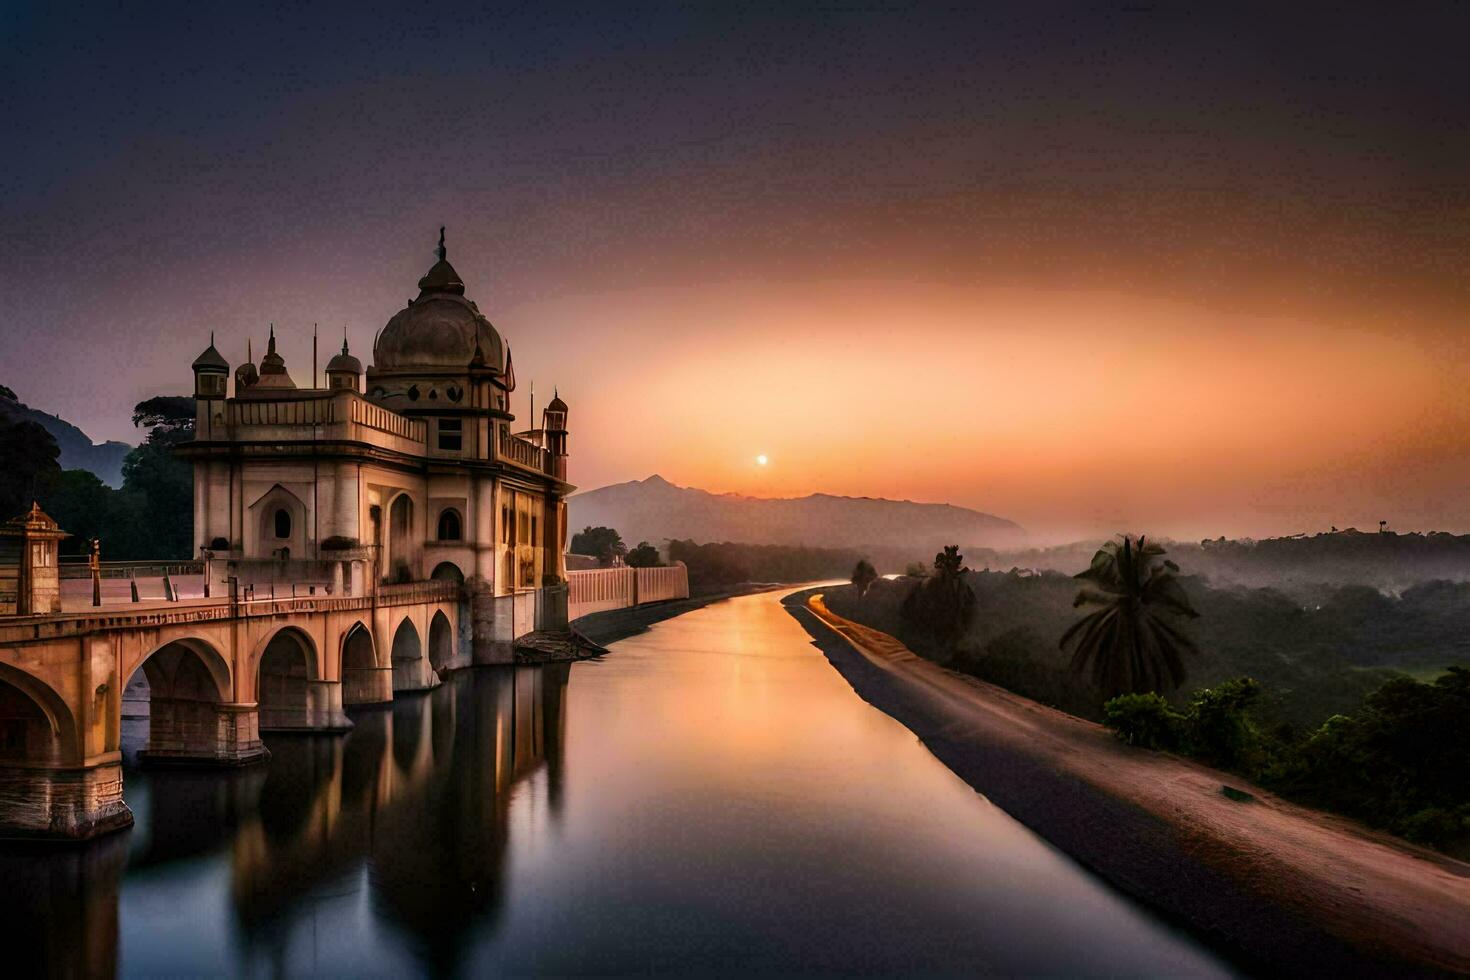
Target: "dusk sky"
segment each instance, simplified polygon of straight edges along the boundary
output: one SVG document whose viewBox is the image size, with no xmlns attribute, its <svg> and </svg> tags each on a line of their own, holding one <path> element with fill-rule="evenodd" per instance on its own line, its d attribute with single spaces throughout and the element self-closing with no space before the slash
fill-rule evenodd
<svg viewBox="0 0 1470 980">
<path fill-rule="evenodd" d="M 451 260 L 515 353 L 518 414 L 558 388 L 572 410 L 571 480 L 584 489 L 658 473 L 677 483 L 767 496 L 825 492 L 951 502 L 999 514 L 1049 537 L 1128 530 L 1193 537 L 1325 530 L 1329 525 L 1470 531 L 1470 131 L 1466 115 L 1470 7 L 1302 11 L 1271 5 L 1097 7 L 1032 3 L 981 10 L 852 1 L 817 5 L 526 5 L 506 9 L 284 6 L 244 19 L 245 5 L 3 5 L 0 71 L 0 383 L 101 438 L 136 440 L 129 409 L 147 395 L 190 390 L 189 364 L 213 332 L 233 366 L 273 321 L 293 377 L 309 383 L 311 323 L 320 323 L 323 364 L 347 327 L 354 352 L 368 360 L 373 335 L 414 293 L 444 223 Z"/>
</svg>

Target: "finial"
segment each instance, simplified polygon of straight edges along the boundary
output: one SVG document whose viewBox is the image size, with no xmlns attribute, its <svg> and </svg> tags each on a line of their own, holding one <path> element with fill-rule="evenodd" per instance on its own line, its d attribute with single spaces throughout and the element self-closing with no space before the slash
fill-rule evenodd
<svg viewBox="0 0 1470 980">
<path fill-rule="evenodd" d="M 247 338 L 247 362 L 253 361 L 252 342 L 250 338 Z"/>
<path fill-rule="evenodd" d="M 268 355 L 275 353 L 275 341 L 273 323 L 271 321 L 268 343 Z"/>
<path fill-rule="evenodd" d="M 343 341 L 342 352 L 344 355 L 348 354 L 348 345 L 347 328 L 344 322 L 343 331 Z"/>
<path fill-rule="evenodd" d="M 441 225 L 437 250 L 438 257 L 440 261 L 445 261 L 447 257 L 447 249 L 445 243 L 445 226 Z"/>
<path fill-rule="evenodd" d="M 210 346 L 213 347 L 215 343 L 215 332 L 211 329 L 210 338 Z"/>
</svg>

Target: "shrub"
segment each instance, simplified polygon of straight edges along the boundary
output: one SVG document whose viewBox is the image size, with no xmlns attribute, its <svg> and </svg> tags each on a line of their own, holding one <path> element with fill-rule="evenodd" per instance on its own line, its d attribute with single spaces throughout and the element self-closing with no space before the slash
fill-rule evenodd
<svg viewBox="0 0 1470 980">
<path fill-rule="evenodd" d="M 860 559 L 855 565 L 850 578 L 851 583 L 857 590 L 860 595 L 865 594 L 869 588 L 879 577 L 872 563 L 865 559 Z"/>
<path fill-rule="evenodd" d="M 1144 694 L 1124 694 L 1107 701 L 1104 706 L 1105 723 L 1119 739 L 1129 744 L 1145 748 L 1170 750 L 1178 747 L 1185 716 L 1174 710 L 1157 691 Z"/>
<path fill-rule="evenodd" d="M 904 570 L 904 574 L 906 577 L 922 579 L 927 575 L 927 568 L 923 563 L 915 561 L 907 564 Z"/>
<path fill-rule="evenodd" d="M 1248 714 L 1248 707 L 1259 697 L 1260 689 L 1256 681 L 1248 677 L 1228 680 L 1212 688 L 1204 688 L 1195 693 L 1185 714 L 1185 747 L 1189 753 L 1218 766 L 1248 773 L 1259 764 L 1261 752 L 1261 736 Z"/>
<path fill-rule="evenodd" d="M 627 553 L 625 560 L 626 564 L 632 567 L 654 567 L 660 565 L 660 557 L 657 548 L 646 541 L 642 541 Z"/>
</svg>

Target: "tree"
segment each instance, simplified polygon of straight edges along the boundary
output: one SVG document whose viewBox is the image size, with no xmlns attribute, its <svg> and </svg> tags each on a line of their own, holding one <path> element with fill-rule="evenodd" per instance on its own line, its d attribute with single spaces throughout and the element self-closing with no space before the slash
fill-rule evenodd
<svg viewBox="0 0 1470 980">
<path fill-rule="evenodd" d="M 571 553 L 595 556 L 601 565 L 608 566 L 614 563 L 615 559 L 625 556 L 627 549 L 618 532 L 611 528 L 601 526 L 597 527 L 587 527 L 573 536 L 570 545 Z"/>
<path fill-rule="evenodd" d="M 1075 643 L 1071 666 L 1077 674 L 1090 670 L 1092 683 L 1107 697 L 1158 690 L 1166 684 L 1176 689 L 1186 677 L 1182 654 L 1198 652 L 1193 641 L 1164 616 L 1199 617 L 1177 578 L 1178 566 L 1168 559 L 1160 560 L 1166 551 L 1161 545 L 1123 535 L 1120 542 L 1110 542 L 1096 552 L 1088 569 L 1073 577 L 1093 583 L 1079 591 L 1072 606 L 1097 606 L 1065 632 L 1059 642 L 1063 650 Z"/>
<path fill-rule="evenodd" d="M 627 565 L 634 567 L 654 567 L 660 565 L 660 557 L 657 549 L 646 541 L 641 541 L 637 546 L 628 552 L 625 560 Z"/>
<path fill-rule="evenodd" d="M 865 594 L 869 588 L 878 578 L 877 572 L 869 560 L 865 558 L 859 560 L 856 564 L 851 575 L 850 581 L 857 590 L 860 596 Z"/>
<path fill-rule="evenodd" d="M 193 468 L 174 454 L 175 447 L 193 438 L 195 412 L 194 399 L 188 396 L 157 396 L 136 404 L 133 416 L 134 425 L 150 430 L 145 442 L 130 452 L 123 462 L 123 496 L 133 498 L 130 502 L 149 530 L 145 540 L 134 546 L 149 553 L 140 554 L 132 547 L 122 549 L 128 558 L 168 559 L 187 558 L 193 556 Z M 114 536 L 126 537 L 124 528 L 113 527 Z M 123 558 L 116 548 L 111 553 Z M 109 540 L 104 536 L 104 548 Z"/>
<path fill-rule="evenodd" d="M 132 420 L 135 427 L 141 427 L 149 430 L 148 443 L 164 443 L 173 446 L 192 438 L 196 419 L 196 402 L 192 396 L 155 396 L 135 405 Z"/>
<path fill-rule="evenodd" d="M 904 571 L 904 576 L 912 578 L 921 579 L 925 577 L 927 573 L 927 569 L 922 562 L 915 561 L 907 564 Z"/>
<path fill-rule="evenodd" d="M 55 440 L 42 426 L 29 420 L 13 421 L 0 416 L 0 522 L 8 520 L 29 510 L 31 503 L 45 497 L 62 472 L 58 463 L 59 449 Z"/>
<path fill-rule="evenodd" d="M 935 556 L 933 573 L 919 583 L 905 598 L 901 612 L 909 623 L 932 634 L 941 645 L 951 646 L 968 630 L 974 614 L 976 599 L 974 592 L 964 578 L 967 571 L 957 545 L 950 545 Z"/>
</svg>

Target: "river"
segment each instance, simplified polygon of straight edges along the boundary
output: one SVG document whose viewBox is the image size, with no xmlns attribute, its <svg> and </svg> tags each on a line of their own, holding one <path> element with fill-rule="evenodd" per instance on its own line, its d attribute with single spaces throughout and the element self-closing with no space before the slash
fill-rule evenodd
<svg viewBox="0 0 1470 980">
<path fill-rule="evenodd" d="M 0 853 L 0 919 L 14 976 L 40 969 L 81 974 L 373 975 L 600 972 L 873 972 L 1218 975 L 1229 969 L 1205 948 L 1104 885 L 958 780 L 904 728 L 857 697 L 772 594 L 712 604 L 615 643 L 606 658 L 570 665 L 461 671 L 434 692 L 356 714 L 349 735 L 269 738 L 270 763 L 233 773 L 127 772 L 126 796 L 136 815 L 135 828 L 83 847 L 7 845 Z"/>
</svg>

